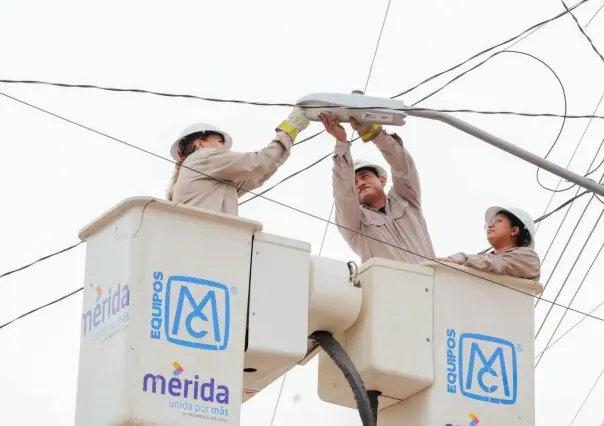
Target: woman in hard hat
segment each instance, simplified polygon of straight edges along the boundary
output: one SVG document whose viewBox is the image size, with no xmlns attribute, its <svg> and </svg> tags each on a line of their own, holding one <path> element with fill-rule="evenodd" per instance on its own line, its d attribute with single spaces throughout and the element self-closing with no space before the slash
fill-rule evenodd
<svg viewBox="0 0 604 426">
<path fill-rule="evenodd" d="M 301 109 L 295 107 L 286 120 L 277 127 L 275 138 L 264 148 L 254 152 L 235 152 L 230 150 L 233 142 L 229 134 L 209 124 L 199 123 L 185 128 L 178 139 L 172 145 L 171 154 L 176 163 L 171 182 L 166 194 L 168 200 L 213 211 L 236 215 L 238 211 L 238 197 L 259 187 L 274 174 L 290 155 L 290 149 L 298 134 L 308 126 L 309 122 Z"/>
<path fill-rule="evenodd" d="M 495 206 L 488 209 L 485 214 L 487 238 L 493 250 L 483 254 L 473 254 L 457 253 L 447 258 L 436 258 L 435 260 L 459 264 L 487 272 L 499 273 L 519 278 L 523 278 L 538 281 L 540 277 L 540 259 L 534 250 L 535 242 L 535 225 L 532 219 L 524 210 L 517 208 L 504 208 Z"/>
</svg>

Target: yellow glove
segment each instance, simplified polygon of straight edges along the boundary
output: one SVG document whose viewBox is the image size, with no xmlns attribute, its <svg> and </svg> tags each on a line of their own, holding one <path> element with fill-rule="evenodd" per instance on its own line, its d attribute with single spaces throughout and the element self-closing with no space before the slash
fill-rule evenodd
<svg viewBox="0 0 604 426">
<path fill-rule="evenodd" d="M 355 119 L 351 117 L 349 121 L 352 128 L 358 133 L 361 138 L 363 142 L 368 142 L 374 139 L 380 134 L 382 130 L 382 126 L 377 124 L 362 124 L 358 123 Z"/>
<path fill-rule="evenodd" d="M 289 115 L 287 119 L 280 124 L 276 129 L 278 131 L 283 131 L 289 136 L 293 143 L 299 133 L 307 128 L 310 123 L 302 109 L 298 107 L 294 107 L 292 111 Z"/>
</svg>

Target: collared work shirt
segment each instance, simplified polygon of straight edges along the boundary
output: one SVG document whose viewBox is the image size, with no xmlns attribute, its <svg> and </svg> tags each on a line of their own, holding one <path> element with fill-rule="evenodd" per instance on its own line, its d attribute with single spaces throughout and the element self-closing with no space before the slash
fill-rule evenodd
<svg viewBox="0 0 604 426">
<path fill-rule="evenodd" d="M 184 161 L 173 189 L 173 201 L 213 211 L 234 215 L 238 215 L 238 198 L 246 193 L 263 185 L 289 157 L 291 145 L 284 134 L 278 132 L 276 138 L 266 147 L 254 152 L 237 152 L 225 150 L 202 148 L 189 155 Z"/>
<path fill-rule="evenodd" d="M 540 260 L 537 253 L 533 249 L 526 247 L 517 247 L 500 253 L 490 252 L 485 254 L 467 255 L 464 253 L 457 253 L 449 257 L 461 262 L 465 266 L 471 267 L 481 271 L 498 273 L 515 277 L 538 281 L 540 277 Z"/>
<path fill-rule="evenodd" d="M 388 193 L 384 214 L 359 203 L 355 182 L 354 164 L 348 143 L 337 142 L 333 158 L 333 189 L 336 211 L 336 223 L 340 226 L 339 231 L 354 252 L 360 257 L 362 262 L 374 257 L 383 258 L 417 264 L 435 258 L 434 251 L 422 209 L 419 177 L 413 159 L 404 147 L 401 139 L 396 134 L 390 135 L 382 131 L 373 141 L 390 166 L 393 185 Z"/>
</svg>

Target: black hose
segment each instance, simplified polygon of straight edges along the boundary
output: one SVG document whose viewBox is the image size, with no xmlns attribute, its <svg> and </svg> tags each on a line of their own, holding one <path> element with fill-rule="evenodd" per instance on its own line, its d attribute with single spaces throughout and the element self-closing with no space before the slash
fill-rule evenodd
<svg viewBox="0 0 604 426">
<path fill-rule="evenodd" d="M 382 393 L 380 391 L 372 390 L 368 390 L 367 393 L 370 403 L 373 415 L 375 425 L 376 424 L 377 426 L 377 418 L 379 402 L 379 397 Z"/>
<path fill-rule="evenodd" d="M 363 426 L 376 426 L 372 405 L 364 384 L 360 375 L 345 350 L 333 336 L 331 333 L 324 331 L 315 331 L 309 337 L 318 344 L 327 353 L 344 375 L 352 390 Z"/>
</svg>

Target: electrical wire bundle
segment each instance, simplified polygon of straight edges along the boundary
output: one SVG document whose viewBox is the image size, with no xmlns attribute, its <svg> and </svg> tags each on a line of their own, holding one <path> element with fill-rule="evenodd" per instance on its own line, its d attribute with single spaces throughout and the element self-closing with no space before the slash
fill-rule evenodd
<svg viewBox="0 0 604 426">
<path fill-rule="evenodd" d="M 565 111 L 560 115 L 548 113 L 537 114 L 519 112 L 499 111 L 453 110 L 439 110 L 443 112 L 467 112 L 483 114 L 508 114 L 528 116 L 542 116 L 563 118 L 559 131 L 553 143 L 545 155 L 545 159 L 549 156 L 559 141 L 565 127 L 568 118 L 589 118 L 589 122 L 571 157 L 567 166 L 571 163 L 584 138 L 594 118 L 604 118 L 596 114 L 604 98 L 604 92 L 592 115 L 568 115 L 568 106 L 565 87 L 558 75 L 548 64 L 534 55 L 516 50 L 509 50 L 513 45 L 494 53 L 476 65 L 453 78 L 437 89 L 412 104 L 413 107 L 433 96 L 494 58 L 505 53 L 525 56 L 537 61 L 547 68 L 555 77 L 561 90 Z M 583 29 L 571 11 L 588 2 L 590 0 L 583 0 L 570 8 L 562 1 L 566 11 L 533 26 L 514 37 L 490 48 L 482 51 L 459 64 L 435 75 L 408 89 L 392 97 L 395 98 L 407 94 L 430 81 L 455 70 L 486 53 L 512 42 L 517 43 L 534 33 L 547 24 L 568 14 L 572 16 L 581 31 L 591 44 L 604 63 L 604 58 Z M 570 310 L 584 315 L 583 319 L 572 328 L 574 328 L 587 317 L 603 321 L 604 319 L 593 315 L 594 311 L 604 304 L 604 301 L 588 314 L 570 307 L 604 247 L 604 242 L 582 280 L 571 301 L 569 306 L 559 305 L 557 301 L 587 243 L 591 237 L 600 219 L 604 214 L 604 209 L 591 232 L 554 300 L 550 301 L 538 296 L 536 303 L 536 307 L 542 299 L 550 304 L 549 311 L 536 333 L 538 337 L 553 307 L 558 306 L 565 308 L 565 312 L 544 349 L 538 356 L 537 365 L 543 357 L 544 353 L 567 334 L 569 330 L 557 340 L 551 343 L 566 314 Z M 62 83 L 53 83 L 31 80 L 14 80 L 0 79 L 0 82 L 16 84 L 44 84 L 63 87 L 92 88 L 117 92 L 129 92 L 171 97 L 180 97 L 215 102 L 239 103 L 262 106 L 293 106 L 292 104 L 242 101 L 200 97 L 192 95 L 181 95 L 148 91 L 140 89 L 121 89 L 87 85 L 74 85 Z M 534 221 L 538 223 L 564 208 L 569 207 L 542 260 L 545 261 L 569 213 L 574 201 L 590 192 L 577 190 L 575 195 L 559 206 L 547 213 L 556 193 L 570 191 L 576 184 L 560 189 L 562 178 L 555 189 L 546 187 L 541 181 L 538 168 L 536 174 L 537 182 L 543 189 L 552 192 L 552 196 L 542 216 Z M 249 192 L 251 196 L 239 203 L 241 205 L 260 197 L 290 209 L 326 222 L 327 225 L 342 226 L 312 214 L 265 197 L 269 191 L 318 164 L 333 155 L 329 153 L 306 167 L 288 176 L 272 186 L 258 193 Z M 167 161 L 173 161 L 142 148 L 56 114 L 1 92 L 3 96 L 80 127 L 117 142 Z M 27 265 L 0 275 L 0 279 L 28 268 L 40 262 L 71 250 L 79 246 L 81 242 L 51 254 Z M 24 314 L 5 324 L 1 325 L 0 329 L 32 313 L 58 302 L 79 292 L 80 288 L 58 299 Z M 589 177 L 601 169 L 604 164 L 604 159 L 595 167 L 593 166 L 604 145 L 604 137 L 585 175 Z M 365 91 L 370 78 L 390 4 L 389 2 L 365 87 Z M 573 231 L 573 235 L 588 207 L 594 199 L 604 204 L 596 194 L 592 195 Z M 571 235 L 545 285 L 547 287 L 572 237 Z M 363 401 L 362 418 L 369 422 L 368 417 L 371 413 Z M 313 139 L 325 131 L 321 131 L 294 144 L 295 146 Z M 318 334 L 314 337 L 320 339 L 325 341 L 325 337 Z M 602 183 L 604 179 L 604 172 L 598 182 Z M 400 246 L 395 248 L 408 251 Z M 594 19 L 594 15 L 587 25 Z M 358 137 L 351 141 L 356 141 Z"/>
</svg>

